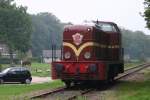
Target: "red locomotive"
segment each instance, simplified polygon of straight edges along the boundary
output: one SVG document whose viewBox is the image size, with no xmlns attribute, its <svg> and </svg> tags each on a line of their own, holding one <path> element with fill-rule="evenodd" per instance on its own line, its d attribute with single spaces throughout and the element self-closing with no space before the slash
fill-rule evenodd
<svg viewBox="0 0 150 100">
<path fill-rule="evenodd" d="M 122 45 L 121 40 L 121 33 L 119 29 L 115 23 L 111 22 L 93 21 L 94 25 L 74 25 L 66 26 L 63 33 L 63 56 L 61 61 L 58 61 L 52 62 L 52 79 L 60 79 L 65 82 L 65 84 L 69 87 L 71 83 L 93 81 L 108 81 L 113 80 L 115 76 L 116 76 L 120 73 L 124 72 L 123 53 Z"/>
</svg>

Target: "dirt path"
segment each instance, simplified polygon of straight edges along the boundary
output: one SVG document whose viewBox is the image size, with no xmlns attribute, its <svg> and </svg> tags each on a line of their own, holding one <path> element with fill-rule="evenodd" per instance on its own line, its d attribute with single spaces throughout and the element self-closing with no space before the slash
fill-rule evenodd
<svg viewBox="0 0 150 100">
<path fill-rule="evenodd" d="M 51 77 L 42 77 L 32 76 L 32 82 L 30 83 L 34 84 L 47 82 L 51 82 L 52 81 Z"/>
</svg>

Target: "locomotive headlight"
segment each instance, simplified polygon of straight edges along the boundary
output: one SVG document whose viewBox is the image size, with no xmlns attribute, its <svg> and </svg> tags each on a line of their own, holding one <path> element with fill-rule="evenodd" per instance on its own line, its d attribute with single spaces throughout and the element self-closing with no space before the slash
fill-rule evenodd
<svg viewBox="0 0 150 100">
<path fill-rule="evenodd" d="M 89 27 L 88 29 L 87 29 L 89 33 L 91 30 Z"/>
<path fill-rule="evenodd" d="M 66 52 L 64 55 L 65 59 L 70 59 L 71 57 L 71 53 L 70 52 Z"/>
<path fill-rule="evenodd" d="M 90 52 L 86 52 L 84 55 L 85 60 L 86 59 L 90 59 L 91 57 L 91 53 Z"/>
</svg>

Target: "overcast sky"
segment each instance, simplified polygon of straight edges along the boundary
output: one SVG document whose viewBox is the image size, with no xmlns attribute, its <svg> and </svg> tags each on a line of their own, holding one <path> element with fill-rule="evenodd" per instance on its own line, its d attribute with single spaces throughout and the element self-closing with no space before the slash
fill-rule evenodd
<svg viewBox="0 0 150 100">
<path fill-rule="evenodd" d="M 41 12 L 48 12 L 53 13 L 57 17 L 63 22 L 71 22 L 75 24 L 77 24 L 81 23 L 85 20 L 95 20 L 112 21 L 116 23 L 120 26 L 134 31 L 139 30 L 145 32 L 145 33 L 150 35 L 150 31 L 146 28 L 145 29 L 146 23 L 139 13 L 144 11 L 144 6 L 143 4 L 144 0 L 15 0 L 18 5 L 28 6 L 28 12 L 32 14 L 35 14 Z"/>
</svg>

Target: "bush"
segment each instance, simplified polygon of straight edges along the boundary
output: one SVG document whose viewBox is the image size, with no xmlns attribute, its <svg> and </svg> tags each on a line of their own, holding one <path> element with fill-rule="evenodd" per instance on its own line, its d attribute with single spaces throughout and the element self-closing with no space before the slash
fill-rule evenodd
<svg viewBox="0 0 150 100">
<path fill-rule="evenodd" d="M 31 62 L 36 62 L 40 63 L 41 62 L 41 58 L 39 57 L 33 57 L 32 59 L 31 57 Z"/>
<path fill-rule="evenodd" d="M 0 64 L 9 64 L 10 62 L 10 58 L 0 58 Z M 19 59 L 14 59 L 14 63 L 17 64 L 19 64 L 20 59 L 19 61 Z"/>
</svg>

